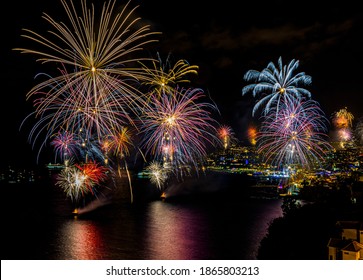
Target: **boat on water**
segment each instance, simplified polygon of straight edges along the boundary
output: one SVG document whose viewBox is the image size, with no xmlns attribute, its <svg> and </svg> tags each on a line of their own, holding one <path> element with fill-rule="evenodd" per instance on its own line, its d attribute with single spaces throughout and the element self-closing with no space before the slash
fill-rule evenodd
<svg viewBox="0 0 363 280">
<path fill-rule="evenodd" d="M 46 165 L 46 168 L 49 170 L 61 170 L 65 168 L 65 165 L 64 164 L 56 163 L 50 163 Z"/>
<path fill-rule="evenodd" d="M 143 170 L 137 173 L 137 178 L 143 178 L 141 179 L 146 178 L 150 178 L 151 176 L 151 172 L 147 170 L 143 169 Z"/>
</svg>

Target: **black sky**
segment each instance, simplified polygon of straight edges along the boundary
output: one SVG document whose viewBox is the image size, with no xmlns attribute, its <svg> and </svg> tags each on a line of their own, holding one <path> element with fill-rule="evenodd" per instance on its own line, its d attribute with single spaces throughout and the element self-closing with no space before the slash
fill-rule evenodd
<svg viewBox="0 0 363 280">
<path fill-rule="evenodd" d="M 255 121 L 250 115 L 254 100 L 249 96 L 242 97 L 241 90 L 246 84 L 242 77 L 249 69 L 262 70 L 271 61 L 276 63 L 280 55 L 287 64 L 292 58 L 300 61 L 299 72 L 304 72 L 312 77 L 313 85 L 309 88 L 313 99 L 318 101 L 328 117 L 337 110 L 346 107 L 353 113 L 356 119 L 363 116 L 363 97 L 361 88 L 363 57 L 362 53 L 363 47 L 363 11 L 359 6 L 359 1 L 341 1 L 337 4 L 326 1 L 326 5 L 317 1 L 237 1 L 233 0 L 217 1 L 195 1 L 133 0 L 130 5 L 139 5 L 137 12 L 144 22 L 151 25 L 152 30 L 162 32 L 158 43 L 149 49 L 152 56 L 157 51 L 165 58 L 170 51 L 175 59 L 187 59 L 189 63 L 200 67 L 198 76 L 193 79 L 193 86 L 200 87 L 209 93 L 221 111 L 221 122 L 231 126 L 240 140 L 245 136 L 244 132 L 247 126 Z M 25 47 L 28 42 L 20 37 L 22 33 L 21 28 L 28 28 L 35 31 L 46 30 L 47 24 L 41 17 L 44 11 L 57 20 L 65 19 L 65 14 L 59 0 L 34 0 L 32 1 L 9 1 L 2 3 L 3 15 L 1 19 L 2 32 L 1 57 L 2 111 L 2 145 L 4 152 L 1 161 L 3 165 L 19 163 L 35 163 L 36 149 L 33 153 L 27 139 L 28 131 L 19 131 L 20 122 L 32 111 L 31 103 L 25 100 L 26 92 L 35 85 L 34 75 L 42 71 L 42 66 L 31 57 L 11 50 L 16 47 Z M 105 1 L 92 0 L 97 4 Z M 125 0 L 117 0 L 118 4 Z"/>
</svg>

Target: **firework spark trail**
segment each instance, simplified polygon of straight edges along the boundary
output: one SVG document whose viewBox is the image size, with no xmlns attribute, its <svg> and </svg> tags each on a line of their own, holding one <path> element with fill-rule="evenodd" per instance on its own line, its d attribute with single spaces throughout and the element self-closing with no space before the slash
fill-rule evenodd
<svg viewBox="0 0 363 280">
<path fill-rule="evenodd" d="M 124 126 L 123 126 L 112 132 L 112 134 L 107 136 L 107 141 L 106 139 L 107 146 L 107 150 L 108 150 L 112 151 L 115 155 L 121 157 L 119 158 L 124 158 L 130 154 L 129 147 L 129 146 L 133 145 L 131 135 L 131 131 L 128 127 Z"/>
<path fill-rule="evenodd" d="M 261 99 L 257 101 L 253 109 L 253 115 L 255 115 L 256 111 L 265 104 L 266 104 L 263 110 L 264 115 L 268 114 L 271 109 L 277 108 L 276 113 L 278 113 L 278 110 L 282 103 L 292 102 L 296 99 L 303 97 L 311 98 L 311 93 L 301 86 L 311 85 L 311 77 L 302 72 L 296 74 L 294 73 L 299 66 L 299 61 L 294 59 L 287 65 L 282 65 L 282 58 L 280 57 L 278 61 L 278 67 L 276 67 L 274 63 L 270 62 L 266 68 L 261 71 L 250 70 L 244 75 L 244 79 L 249 82 L 250 81 L 255 82 L 246 86 L 242 90 L 242 95 L 244 95 L 251 91 L 254 97 L 261 97 Z"/>
<path fill-rule="evenodd" d="M 351 140 L 352 140 L 353 133 L 352 129 L 354 117 L 352 113 L 347 110 L 347 106 L 346 108 L 341 109 L 333 114 L 332 119 L 334 126 L 337 130 L 336 131 L 336 137 L 339 142 L 341 147 L 344 148 L 347 142 Z"/>
<path fill-rule="evenodd" d="M 75 164 L 75 165 L 84 175 L 86 179 L 85 182 L 86 186 L 89 187 L 90 190 L 92 194 L 95 194 L 94 189 L 95 186 L 100 186 L 102 182 L 104 182 L 107 178 L 107 177 L 106 173 L 108 169 L 105 167 L 96 162 L 92 161 L 81 164 Z"/>
<path fill-rule="evenodd" d="M 80 198 L 91 192 L 90 188 L 90 181 L 87 185 L 85 182 L 86 179 L 83 173 L 75 166 L 71 166 L 66 168 L 62 170 L 60 174 L 58 175 L 56 185 L 60 186 L 66 194 L 72 201 L 77 202 L 81 199 Z"/>
<path fill-rule="evenodd" d="M 168 174 L 169 170 L 165 168 L 157 161 L 153 161 L 147 166 L 146 170 L 150 173 L 150 178 L 151 182 L 157 186 L 159 190 L 163 190 L 164 183 L 165 183 L 168 178 Z"/>
<path fill-rule="evenodd" d="M 301 100 L 299 99 L 294 102 L 283 102 L 284 106 L 280 106 L 278 115 L 273 108 L 268 115 L 264 116 L 262 125 L 257 137 L 258 151 L 264 154 L 267 160 L 277 164 L 300 164 L 306 167 L 310 167 L 316 163 L 318 163 L 324 159 L 324 156 L 331 148 L 330 144 L 326 141 L 327 137 L 326 133 L 327 129 L 327 120 L 323 112 L 315 101 L 311 100 Z"/>
<path fill-rule="evenodd" d="M 350 140 L 351 140 L 352 136 L 351 130 L 348 128 L 340 128 L 338 131 L 338 137 L 340 142 L 346 142 Z"/>
<path fill-rule="evenodd" d="M 83 197 L 89 194 L 96 195 L 96 188 L 99 187 L 102 182 L 106 180 L 107 176 L 106 177 L 107 168 L 104 167 L 95 162 L 89 162 L 81 165 L 77 164 L 69 167 L 64 168 L 58 176 L 56 184 L 62 188 L 66 194 L 68 196 L 75 202 L 77 202 Z"/>
<path fill-rule="evenodd" d="M 225 149 L 229 148 L 228 147 L 236 142 L 237 142 L 237 137 L 236 139 L 235 134 L 231 127 L 227 125 L 223 125 L 219 127 L 217 132 L 220 139 L 224 148 Z"/>
<path fill-rule="evenodd" d="M 40 118 L 31 133 L 31 138 L 38 139 L 42 130 L 51 131 L 45 136 L 48 138 L 61 127 L 70 131 L 73 127 L 81 127 L 91 133 L 96 134 L 99 139 L 108 134 L 120 123 L 134 123 L 131 115 L 140 113 L 138 108 L 148 106 L 139 90 L 140 82 L 148 81 L 149 77 L 138 63 L 153 59 L 131 56 L 142 51 L 146 45 L 158 41 L 150 37 L 160 33 L 150 31 L 149 25 L 143 25 L 139 23 L 140 18 L 132 17 L 136 8 L 129 10 L 129 1 L 120 13 L 115 13 L 115 1 L 104 2 L 100 16 L 96 18 L 95 7 L 88 8 L 86 0 L 81 1 L 82 11 L 79 16 L 73 3 L 61 0 L 70 24 L 58 22 L 45 13 L 43 17 L 53 29 L 45 36 L 24 28 L 24 37 L 36 43 L 43 51 L 24 48 L 15 48 L 22 53 L 31 54 L 39 57 L 38 61 L 62 66 L 60 75 L 53 77 L 44 74 L 45 80 L 32 88 L 27 95 L 28 99 L 40 94 L 42 95 L 33 102 L 36 109 L 35 116 Z M 44 141 L 41 146 L 45 145 Z"/>
<path fill-rule="evenodd" d="M 118 159 L 123 160 L 128 179 L 130 191 L 130 199 L 133 204 L 133 195 L 132 182 L 131 177 L 126 159 L 126 157 L 130 155 L 129 146 L 133 145 L 132 144 L 131 133 L 128 127 L 121 127 L 119 131 L 115 131 L 113 134 L 108 136 L 106 141 L 104 142 L 105 146 L 106 154 L 110 151 L 114 152 L 113 153 Z M 118 171 L 119 177 L 121 177 L 120 164 L 118 166 Z"/>
<path fill-rule="evenodd" d="M 146 154 L 150 154 L 154 155 L 156 160 L 162 160 L 165 155 L 165 149 L 169 152 L 169 158 L 175 168 L 186 164 L 191 164 L 197 169 L 198 162 L 204 159 L 206 155 L 207 143 L 214 144 L 219 141 L 215 126 L 216 122 L 211 116 L 210 110 L 216 109 L 211 103 L 198 101 L 206 96 L 201 89 L 176 89 L 173 95 L 163 95 L 159 100 L 155 95 L 151 103 L 154 108 L 144 111 L 143 123 L 140 131 L 144 136 L 141 147 L 146 149 Z"/>
<path fill-rule="evenodd" d="M 143 83 L 149 87 L 149 95 L 157 95 L 157 98 L 161 98 L 162 94 L 173 94 L 176 87 L 184 83 L 190 83 L 190 80 L 186 76 L 189 74 L 198 74 L 198 66 L 194 65 L 190 65 L 186 60 L 182 59 L 178 60 L 172 67 L 172 63 L 170 53 L 164 63 L 158 52 L 158 60 L 153 62 L 153 68 L 148 68 L 145 64 L 141 63 L 142 67 L 149 76 L 150 80 Z"/>
<path fill-rule="evenodd" d="M 257 129 L 254 125 L 250 125 L 248 128 L 247 132 L 248 138 L 250 143 L 254 146 L 256 145 Z"/>
<path fill-rule="evenodd" d="M 37 107 L 37 111 L 31 115 L 39 115 L 39 119 L 33 127 L 29 136 L 30 141 L 35 143 L 42 133 L 45 132 L 44 143 L 58 130 L 65 128 L 72 133 L 77 134 L 81 128 L 85 134 L 85 138 L 99 138 L 99 135 L 107 135 L 118 129 L 121 124 L 126 123 L 129 113 L 125 112 L 119 102 L 115 103 L 111 100 L 104 99 L 99 103 L 97 112 L 92 102 L 92 98 L 88 98 L 80 92 L 76 90 L 71 90 L 71 92 L 64 92 L 55 99 L 52 99 L 52 103 L 47 104 L 46 106 L 41 108 Z M 49 93 L 40 92 L 36 95 L 40 95 L 34 102 L 35 106 L 39 105 L 43 106 L 47 96 Z M 25 122 L 30 116 L 23 121 Z"/>
<path fill-rule="evenodd" d="M 335 112 L 333 118 L 333 122 L 337 128 L 345 128 L 352 127 L 352 125 L 354 118 L 353 114 L 347 110 L 347 107 L 344 108 L 339 110 L 340 111 Z"/>
<path fill-rule="evenodd" d="M 62 132 L 57 133 L 51 143 L 52 146 L 54 146 L 55 152 L 60 158 L 60 159 L 64 161 L 76 154 L 77 148 L 77 144 L 75 138 L 73 134 L 66 131 Z"/>
</svg>

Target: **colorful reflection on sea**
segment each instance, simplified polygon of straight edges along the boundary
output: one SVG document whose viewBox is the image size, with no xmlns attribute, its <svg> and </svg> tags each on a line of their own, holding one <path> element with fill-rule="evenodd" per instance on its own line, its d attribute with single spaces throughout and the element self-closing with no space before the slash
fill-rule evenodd
<svg viewBox="0 0 363 280">
<path fill-rule="evenodd" d="M 205 223 L 207 218 L 201 210 L 186 208 L 181 205 L 173 205 L 161 201 L 150 204 L 149 211 L 148 210 L 147 232 L 146 234 L 148 238 L 146 243 L 148 247 L 149 254 L 149 258 L 166 259 L 182 260 L 208 258 L 208 246 L 206 237 L 208 233 L 208 228 Z"/>
<path fill-rule="evenodd" d="M 82 260 L 86 260 L 103 259 L 103 247 L 106 240 L 100 235 L 99 228 L 94 221 L 86 220 L 81 220 L 76 218 L 64 222 L 62 227 L 60 230 L 59 251 L 59 255 L 60 259 Z"/>
</svg>

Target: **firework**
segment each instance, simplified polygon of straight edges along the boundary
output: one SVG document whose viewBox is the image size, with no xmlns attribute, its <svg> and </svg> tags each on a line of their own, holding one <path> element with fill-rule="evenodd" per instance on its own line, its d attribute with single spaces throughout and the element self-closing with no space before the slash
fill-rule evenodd
<svg viewBox="0 0 363 280">
<path fill-rule="evenodd" d="M 311 77 L 302 72 L 295 74 L 295 72 L 299 65 L 299 61 L 292 59 L 288 65 L 283 65 L 281 57 L 278 60 L 278 67 L 276 67 L 274 63 L 270 62 L 267 67 L 260 72 L 255 70 L 250 70 L 244 75 L 244 79 L 249 82 L 250 81 L 255 82 L 244 87 L 241 94 L 244 95 L 251 91 L 254 97 L 261 97 L 254 106 L 253 111 L 253 116 L 262 105 L 266 104 L 263 110 L 263 114 L 269 114 L 270 109 L 277 108 L 276 113 L 278 113 L 279 106 L 283 103 L 291 102 L 302 97 L 311 97 L 311 93 L 301 86 L 311 85 Z"/>
<path fill-rule="evenodd" d="M 346 142 L 350 140 L 351 140 L 352 136 L 351 130 L 347 128 L 342 128 L 338 130 L 338 137 L 341 143 L 342 142 Z"/>
<path fill-rule="evenodd" d="M 233 131 L 231 127 L 227 125 L 222 125 L 218 130 L 218 135 L 223 144 L 224 149 L 226 149 L 232 144 L 237 141 L 237 140 Z"/>
<path fill-rule="evenodd" d="M 150 95 L 156 94 L 159 99 L 163 94 L 173 94 L 176 87 L 183 83 L 189 83 L 190 81 L 186 76 L 189 74 L 197 74 L 198 66 L 194 65 L 190 65 L 187 61 L 182 59 L 177 61 L 173 66 L 169 55 L 164 63 L 159 54 L 157 54 L 158 58 L 158 61 L 153 61 L 153 68 L 149 68 L 143 64 L 143 68 L 150 77 L 150 81 L 144 83 L 150 87 Z"/>
<path fill-rule="evenodd" d="M 130 131 L 127 127 L 121 127 L 119 131 L 115 131 L 113 134 L 108 136 L 106 141 L 102 144 L 107 156 L 108 151 L 112 151 L 115 156 L 121 160 L 123 160 L 129 183 L 131 204 L 133 201 L 133 194 L 131 178 L 126 159 L 126 156 L 129 156 L 129 146 L 132 145 L 132 141 Z M 121 178 L 120 162 L 118 165 L 118 173 Z"/>
<path fill-rule="evenodd" d="M 207 156 L 207 144 L 215 144 L 218 140 L 215 126 L 216 122 L 211 116 L 211 112 L 217 108 L 210 103 L 200 101 L 205 97 L 204 92 L 200 89 L 176 89 L 172 95 L 162 95 L 160 99 L 154 96 L 151 103 L 153 107 L 145 110 L 141 130 L 144 139 L 141 144 L 141 147 L 146 149 L 146 154 L 150 154 L 167 165 L 171 165 L 175 168 L 179 168 L 186 165 L 192 165 L 197 169 L 198 162 L 202 161 Z"/>
<path fill-rule="evenodd" d="M 256 127 L 252 126 L 250 126 L 247 131 L 247 135 L 250 142 L 253 146 L 256 145 L 257 130 Z"/>
<path fill-rule="evenodd" d="M 122 126 L 116 131 L 111 135 L 107 136 L 107 140 L 104 144 L 105 149 L 113 151 L 114 155 L 121 157 L 119 158 L 124 158 L 130 154 L 129 150 L 129 146 L 132 145 L 131 133 L 128 127 Z"/>
<path fill-rule="evenodd" d="M 107 177 L 106 175 L 107 169 L 106 167 L 102 166 L 94 161 L 92 162 L 87 162 L 80 165 L 74 165 L 82 172 L 86 179 L 85 183 L 87 184 L 85 185 L 89 184 L 89 189 L 92 190 L 92 186 L 96 185 L 100 185 Z"/>
<path fill-rule="evenodd" d="M 77 202 L 80 198 L 84 196 L 88 193 L 90 192 L 89 185 L 90 184 L 85 184 L 86 179 L 84 175 L 79 169 L 74 166 L 70 167 L 68 167 L 62 170 L 57 179 L 56 185 L 60 186 L 63 189 L 67 196 L 69 196 L 72 200 Z"/>
<path fill-rule="evenodd" d="M 81 198 L 89 194 L 95 195 L 95 188 L 101 184 L 106 178 L 106 173 L 107 169 L 94 162 L 90 162 L 82 165 L 76 165 L 68 167 L 62 170 L 57 179 L 56 185 L 60 186 L 64 191 L 73 201 L 78 202 L 80 198 Z"/>
<path fill-rule="evenodd" d="M 75 139 L 83 150 L 88 149 L 88 153 L 99 154 L 99 143 L 95 142 L 102 142 L 101 136 L 110 134 L 121 129 L 120 126 L 127 121 L 129 114 L 120 107 L 120 104 L 116 104 L 111 100 L 104 99 L 104 103 L 99 104 L 98 111 L 91 115 L 87 112 L 92 107 L 93 99 L 87 100 L 83 94 L 74 89 L 69 92 L 65 92 L 45 107 L 40 108 L 38 107 L 36 112 L 30 114 L 23 122 L 27 121 L 31 116 L 36 115 L 39 119 L 32 128 L 29 137 L 29 141 L 35 143 L 43 134 L 43 138 L 39 152 L 49 139 L 58 131 L 65 127 L 68 134 L 74 135 Z M 48 93 L 39 92 L 34 104 L 42 107 Z M 88 109 L 83 109 L 88 106 Z"/>
<path fill-rule="evenodd" d="M 147 167 L 146 169 L 150 174 L 150 179 L 153 184 L 155 184 L 161 191 L 163 188 L 163 186 L 166 181 L 168 177 L 168 169 L 163 168 L 163 167 L 160 163 L 156 161 L 152 161 Z"/>
<path fill-rule="evenodd" d="M 51 143 L 54 147 L 56 155 L 58 155 L 61 159 L 62 160 L 66 161 L 75 154 L 77 149 L 76 144 L 76 142 L 73 133 L 70 133 L 66 131 L 62 132 L 57 133 Z"/>
<path fill-rule="evenodd" d="M 354 119 L 354 117 L 352 113 L 347 110 L 347 107 L 346 107 L 342 109 L 341 109 L 335 113 L 333 117 L 333 121 L 334 125 L 338 128 L 345 128 L 352 127 L 352 123 Z"/>
<path fill-rule="evenodd" d="M 311 100 L 295 100 L 295 102 L 284 102 L 280 107 L 278 113 L 274 112 L 278 109 L 271 110 L 270 114 L 265 116 L 260 131 L 257 136 L 258 152 L 263 153 L 268 161 L 278 165 L 282 165 L 299 164 L 306 167 L 310 167 L 321 162 L 324 158 L 324 155 L 329 151 L 331 147 L 327 140 L 326 132 L 327 128 L 326 124 L 327 120 L 323 112 L 315 101 Z"/>
<path fill-rule="evenodd" d="M 352 129 L 352 125 L 354 118 L 353 114 L 347 110 L 347 106 L 346 108 L 341 109 L 333 114 L 332 119 L 334 125 L 336 129 L 336 135 L 337 139 L 340 143 L 340 148 L 345 148 L 346 144 L 352 139 L 353 134 Z"/>
<path fill-rule="evenodd" d="M 40 118 L 31 132 L 31 137 L 35 141 L 43 131 L 47 131 L 46 139 L 40 146 L 44 146 L 46 140 L 56 131 L 62 127 L 66 130 L 72 132 L 82 129 L 89 134 L 87 139 L 96 135 L 99 140 L 113 131 L 120 124 L 133 122 L 132 115 L 138 114 L 139 107 L 145 107 L 146 103 L 141 97 L 142 93 L 138 90 L 141 82 L 149 79 L 137 62 L 149 60 L 135 55 L 143 50 L 144 46 L 157 40 L 150 38 L 157 33 L 150 31 L 149 26 L 140 24 L 140 18 L 134 18 L 133 13 L 136 8 L 129 10 L 129 1 L 120 13 L 115 13 L 115 1 L 104 2 L 101 15 L 97 19 L 94 7 L 89 8 L 85 0 L 81 1 L 81 14 L 77 15 L 77 10 L 72 1 L 60 0 L 69 20 L 69 24 L 58 22 L 45 13 L 43 17 L 53 29 L 45 36 L 24 28 L 24 37 L 36 43 L 43 51 L 24 48 L 15 49 L 27 54 L 38 56 L 40 62 L 60 66 L 60 75 L 53 77 L 49 75 L 43 75 L 46 79 L 35 86 L 28 92 L 27 98 L 37 97 L 34 103 L 36 110 L 35 115 Z"/>
</svg>

